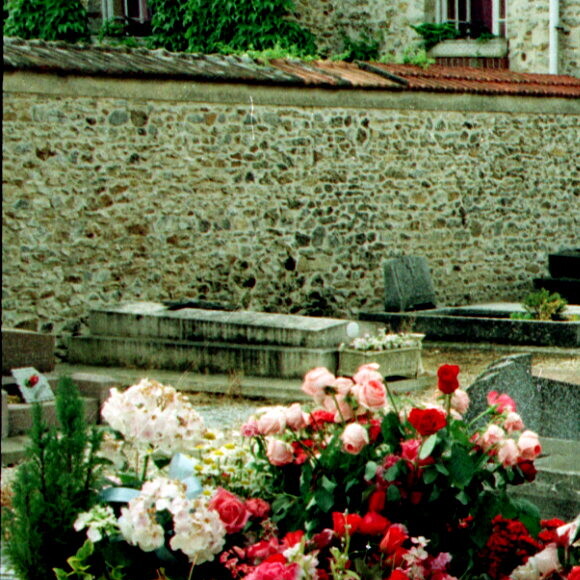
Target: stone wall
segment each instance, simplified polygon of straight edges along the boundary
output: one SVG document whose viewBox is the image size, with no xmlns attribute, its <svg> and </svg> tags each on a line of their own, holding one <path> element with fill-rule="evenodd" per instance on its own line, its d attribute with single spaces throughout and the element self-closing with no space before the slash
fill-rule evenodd
<svg viewBox="0 0 580 580">
<path fill-rule="evenodd" d="M 28 73 L 4 74 L 3 143 L 3 323 L 11 326 L 32 320 L 56 332 L 76 330 L 90 308 L 131 300 L 205 298 L 263 311 L 304 312 L 307 305 L 326 303 L 327 314 L 343 315 L 382 308 L 382 261 L 397 254 L 426 255 L 441 306 L 496 300 L 520 300 L 532 287 L 532 278 L 546 271 L 548 251 L 578 245 L 578 109 L 571 100 L 431 95 L 350 90 L 334 91 L 142 80 L 61 77 Z"/>
<path fill-rule="evenodd" d="M 392 2 L 385 2 L 381 0 L 295 0 L 295 6 L 299 21 L 313 32 L 317 37 L 320 50 L 338 53 L 344 50 L 343 35 L 355 40 L 361 40 L 364 35 L 379 42 L 381 54 L 402 57 L 406 49 L 415 46 L 420 38 L 410 27 L 411 24 L 417 24 L 430 19 L 430 10 L 425 8 L 432 0 L 408 0 Z"/>
<path fill-rule="evenodd" d="M 510 54 L 510 68 L 520 72 L 549 73 L 549 32 L 550 28 L 549 5 L 548 0 L 511 0 L 508 4 L 508 34 Z M 559 2 L 560 8 L 559 18 L 561 27 L 558 33 L 559 54 L 558 65 L 558 73 L 563 74 L 577 75 L 580 68 L 580 0 L 567 0 Z"/>
</svg>

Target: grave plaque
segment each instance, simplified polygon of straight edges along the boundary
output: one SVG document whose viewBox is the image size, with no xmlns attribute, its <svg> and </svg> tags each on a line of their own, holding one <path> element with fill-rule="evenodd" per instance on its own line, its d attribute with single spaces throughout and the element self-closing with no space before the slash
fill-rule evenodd
<svg viewBox="0 0 580 580">
<path fill-rule="evenodd" d="M 12 373 L 16 381 L 20 391 L 24 399 L 25 403 L 30 403 L 54 400 L 55 396 L 46 377 L 42 375 L 33 367 L 25 367 L 23 368 L 13 369 Z"/>
<path fill-rule="evenodd" d="M 435 293 L 426 257 L 418 256 L 399 256 L 385 261 L 383 266 L 385 291 L 384 295 L 386 311 L 395 312 L 403 312 L 408 310 L 434 308 L 436 301 Z"/>
</svg>

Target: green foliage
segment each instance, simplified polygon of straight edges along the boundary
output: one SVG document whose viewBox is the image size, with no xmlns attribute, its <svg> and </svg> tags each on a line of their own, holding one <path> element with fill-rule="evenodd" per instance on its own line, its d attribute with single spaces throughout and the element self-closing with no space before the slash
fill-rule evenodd
<svg viewBox="0 0 580 580">
<path fill-rule="evenodd" d="M 427 51 L 441 41 L 458 38 L 460 33 L 450 21 L 445 23 L 424 23 L 417 25 L 410 25 L 423 39 L 423 46 Z"/>
<path fill-rule="evenodd" d="M 74 42 L 89 39 L 88 19 L 87 12 L 80 0 L 8 0 L 7 8 L 8 14 L 4 28 L 4 34 L 8 36 L 16 36 L 26 39 L 39 38 L 45 40 L 63 40 L 69 42 Z"/>
<path fill-rule="evenodd" d="M 83 535 L 74 530 L 73 524 L 77 514 L 89 508 L 95 500 L 94 484 L 98 462 L 96 455 L 101 438 L 97 430 L 88 431 L 84 417 L 83 403 L 76 387 L 69 378 L 62 378 L 58 384 L 56 398 L 56 413 L 60 429 L 49 428 L 42 417 L 42 407 L 37 403 L 33 409 L 33 425 L 30 432 L 30 445 L 27 451 L 28 458 L 18 469 L 13 487 L 13 505 L 3 516 L 3 530 L 10 562 L 19 576 L 27 580 L 44 580 L 53 576 L 52 568 L 63 565 L 68 555 L 83 543 Z"/>
<path fill-rule="evenodd" d="M 561 320 L 564 318 L 563 314 L 568 303 L 557 293 L 551 293 L 544 288 L 531 293 L 524 299 L 523 304 L 526 313 L 513 313 L 510 317 L 511 319 L 548 321 L 551 320 Z"/>
<path fill-rule="evenodd" d="M 425 49 L 419 49 L 407 48 L 404 52 L 402 59 L 403 64 L 410 64 L 422 67 L 423 68 L 427 68 L 436 62 L 433 58 L 429 57 Z"/>
<path fill-rule="evenodd" d="M 177 52 L 181 52 L 186 50 L 188 45 L 185 35 L 184 22 L 187 4 L 186 0 L 150 0 L 149 5 L 152 11 L 152 18 L 151 22 L 152 34 L 149 38 L 148 45 L 151 48 L 163 48 L 170 51 Z"/>
<path fill-rule="evenodd" d="M 151 5 L 153 12 L 150 46 L 156 48 L 160 47 L 175 51 L 199 52 L 206 54 L 219 52 L 226 53 L 251 50 L 262 51 L 277 47 L 288 50 L 298 55 L 310 55 L 316 52 L 314 37 L 311 33 L 289 18 L 294 8 L 292 0 L 179 0 L 152 0 Z"/>
<path fill-rule="evenodd" d="M 340 60 L 350 62 L 357 60 L 366 61 L 379 60 L 379 49 L 380 45 L 379 41 L 365 33 L 363 33 L 357 40 L 346 35 L 343 35 L 344 50 L 342 53 L 332 56 L 330 60 Z"/>
</svg>

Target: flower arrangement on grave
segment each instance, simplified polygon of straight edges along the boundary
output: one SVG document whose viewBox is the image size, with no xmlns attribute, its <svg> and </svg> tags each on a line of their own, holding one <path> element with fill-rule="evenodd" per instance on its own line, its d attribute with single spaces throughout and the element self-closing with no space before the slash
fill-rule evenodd
<svg viewBox="0 0 580 580">
<path fill-rule="evenodd" d="M 387 350 L 406 348 L 420 348 L 425 335 L 418 333 L 396 333 L 388 332 L 386 328 L 382 328 L 377 330 L 374 334 L 367 333 L 360 337 L 354 338 L 350 343 L 341 345 L 341 349 L 349 349 L 364 352 L 377 352 Z"/>
<path fill-rule="evenodd" d="M 302 390 L 312 397 L 312 404 L 267 407 L 244 423 L 240 436 L 225 437 L 206 429 L 196 413 L 179 394 L 148 380 L 121 393 L 115 391 L 102 412 L 115 427 L 124 452 L 101 495 L 101 504 L 77 517 L 75 528 L 88 534 L 84 546 L 68 560 L 72 571 L 57 570 L 57 578 L 98 578 L 280 580 L 420 580 L 504 580 L 580 578 L 579 519 L 569 524 L 558 520 L 541 520 L 533 503 L 511 498 L 506 489 L 535 479 L 534 461 L 542 450 L 537 435 L 526 429 L 513 401 L 506 394 L 490 393 L 488 409 L 470 423 L 462 418 L 470 403 L 467 393 L 459 387 L 458 366 L 445 364 L 438 369 L 439 401 L 423 406 L 392 396 L 374 364 L 362 366 L 352 377 L 337 377 L 324 368 L 313 369 L 305 375 Z M 144 467 L 128 469 L 130 456 L 127 438 L 152 460 Z"/>
</svg>

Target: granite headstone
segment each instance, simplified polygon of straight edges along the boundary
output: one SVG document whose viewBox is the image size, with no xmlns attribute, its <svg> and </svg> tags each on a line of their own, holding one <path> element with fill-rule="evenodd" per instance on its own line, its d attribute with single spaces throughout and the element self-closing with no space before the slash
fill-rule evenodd
<svg viewBox="0 0 580 580">
<path fill-rule="evenodd" d="M 403 312 L 408 310 L 434 308 L 436 304 L 436 298 L 429 268 L 426 258 L 421 256 L 401 256 L 386 260 L 383 265 L 385 290 L 384 295 L 385 310 L 393 312 Z"/>
<path fill-rule="evenodd" d="M 526 427 L 544 437 L 576 440 L 580 440 L 580 387 L 571 383 L 533 376 L 532 371 L 532 354 L 520 354 L 505 357 L 493 363 L 476 379 L 468 389 L 471 402 L 465 419 L 471 420 L 487 408 L 487 396 L 490 391 L 508 394 L 516 403 L 518 413 L 521 415 Z"/>
</svg>

